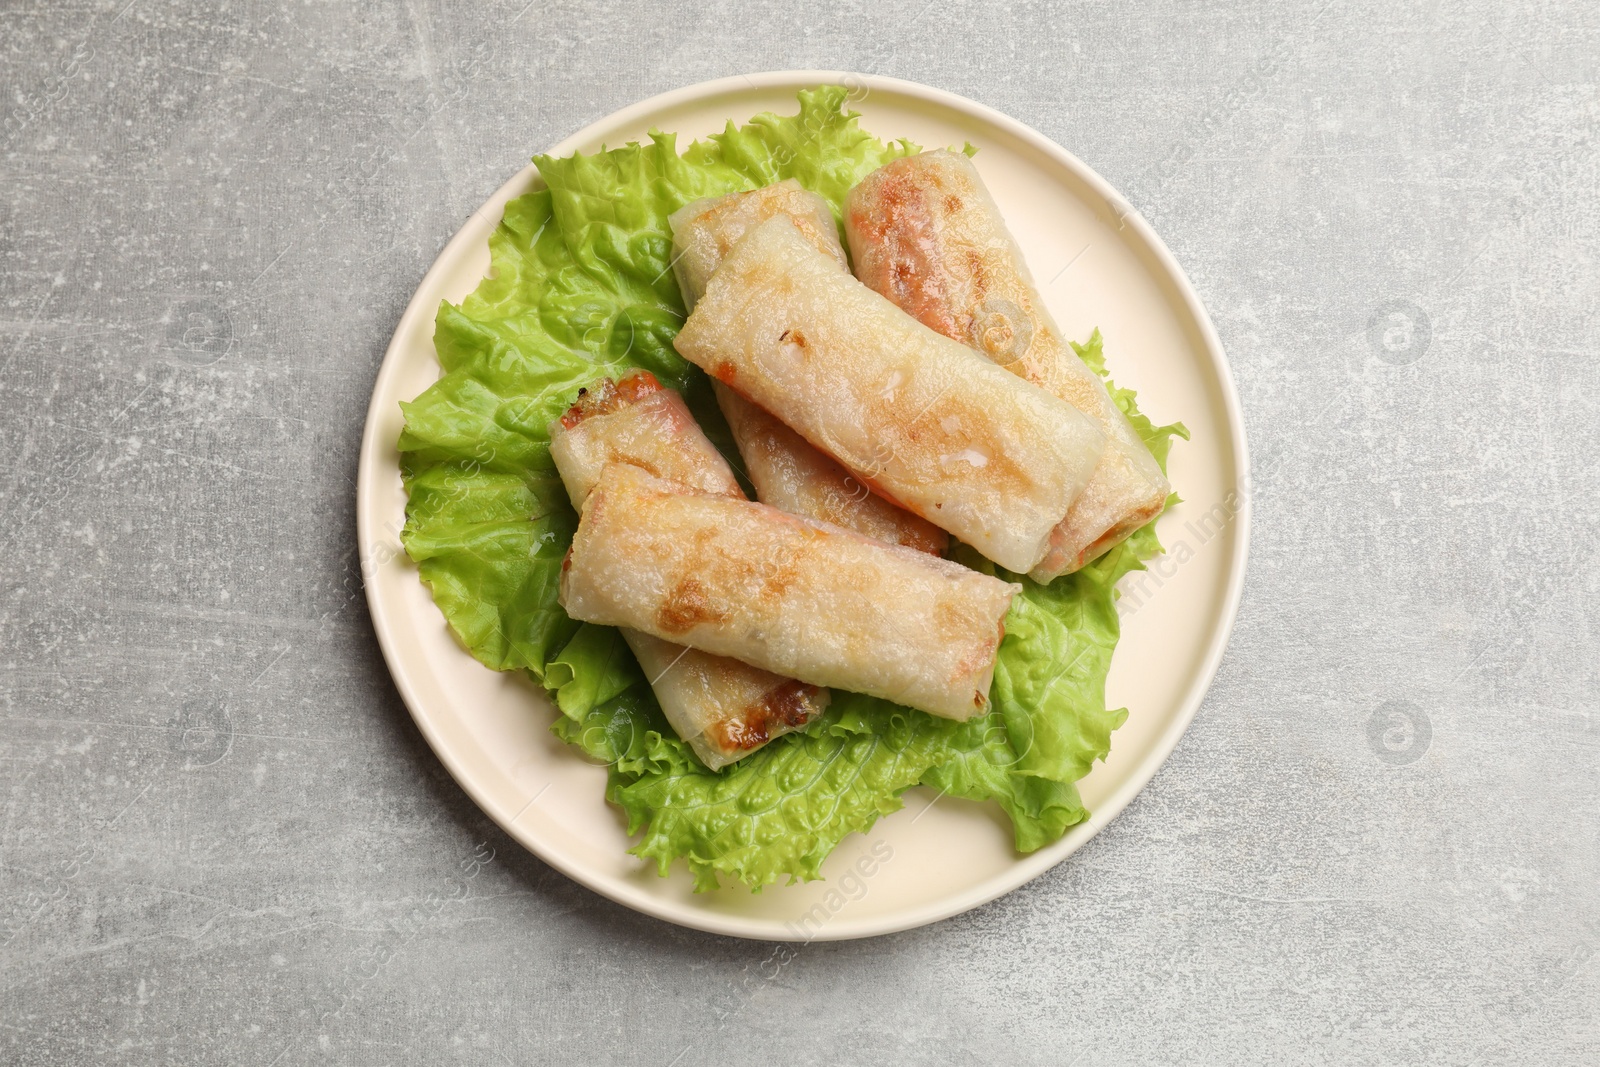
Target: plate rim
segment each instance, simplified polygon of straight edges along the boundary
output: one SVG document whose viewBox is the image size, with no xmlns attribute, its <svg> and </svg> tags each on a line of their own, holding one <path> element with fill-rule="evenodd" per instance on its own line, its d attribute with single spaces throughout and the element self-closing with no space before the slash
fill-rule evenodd
<svg viewBox="0 0 1600 1067">
<path fill-rule="evenodd" d="M 537 167 L 531 162 L 506 181 L 461 224 L 422 276 L 398 321 L 373 382 L 358 457 L 356 501 L 359 564 L 368 611 L 390 676 L 419 731 L 459 787 L 513 840 L 565 876 L 608 899 L 655 918 L 708 933 L 763 941 L 844 940 L 885 935 L 928 925 L 975 909 L 1029 882 L 1068 858 L 1120 814 L 1164 766 L 1196 715 L 1220 667 L 1238 615 L 1248 560 L 1252 506 L 1249 454 L 1240 398 L 1222 343 L 1189 278 L 1154 229 L 1106 179 L 1050 138 L 1006 114 L 953 92 L 902 79 L 850 71 L 786 70 L 734 75 L 696 83 L 654 95 L 591 122 L 546 150 L 552 156 L 568 155 L 655 112 L 745 88 L 756 91 L 858 83 L 869 92 L 878 88 L 975 118 L 1020 141 L 1066 169 L 1116 209 L 1120 225 L 1131 229 L 1171 282 L 1200 339 L 1220 391 L 1235 467 L 1235 535 L 1219 623 L 1213 628 L 1203 658 L 1169 725 L 1149 746 L 1126 780 L 1085 820 L 1053 844 L 1018 859 L 1004 871 L 964 891 L 884 917 L 851 921 L 841 914 L 811 938 L 799 939 L 780 919 L 730 915 L 689 908 L 637 886 L 620 885 L 558 855 L 548 854 L 514 827 L 519 813 L 510 817 L 485 792 L 421 708 L 406 663 L 397 653 L 393 631 L 396 619 L 383 609 L 374 571 L 377 460 L 387 444 L 378 436 L 383 414 L 378 406 L 399 371 L 398 350 L 422 317 L 435 314 L 434 301 L 422 297 L 469 246 L 483 239 L 469 234 L 486 209 L 513 196 L 538 177 Z"/>
</svg>

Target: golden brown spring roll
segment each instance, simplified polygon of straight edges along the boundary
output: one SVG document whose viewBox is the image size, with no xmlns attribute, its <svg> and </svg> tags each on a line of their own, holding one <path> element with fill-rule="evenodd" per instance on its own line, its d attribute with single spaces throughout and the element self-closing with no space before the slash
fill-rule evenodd
<svg viewBox="0 0 1600 1067">
<path fill-rule="evenodd" d="M 700 430 L 680 398 L 645 371 L 633 371 L 616 382 L 603 378 L 580 393 L 578 400 L 551 429 L 551 454 L 575 507 L 581 508 L 609 463 L 631 465 L 702 492 L 743 499 L 742 492 L 725 460 Z M 752 752 L 770 740 L 808 724 L 828 705 L 829 692 L 734 660 L 695 650 L 625 627 L 622 634 L 647 677 L 671 726 L 707 766 L 715 770 Z"/>
<path fill-rule="evenodd" d="M 1101 378 L 1084 364 L 1065 341 L 1036 288 L 1019 249 L 995 203 L 967 155 L 936 150 L 898 160 L 875 171 L 853 189 L 847 198 L 846 230 L 858 278 L 932 329 L 977 349 L 1001 365 L 1059 397 L 1093 419 L 1106 437 L 1106 446 L 1093 477 L 1051 537 L 1049 552 L 1029 574 L 1041 582 L 1080 568 L 1160 514 L 1171 489 L 1154 458 L 1110 396 Z"/>
<path fill-rule="evenodd" d="M 948 561 L 731 496 L 695 492 L 625 464 L 609 465 L 582 508 L 582 519 L 561 575 L 560 601 L 572 618 L 635 629 L 809 682 L 874 695 L 945 717 L 965 719 L 985 711 L 1006 611 L 1019 587 Z"/>
<path fill-rule="evenodd" d="M 942 555 L 949 541 L 942 530 L 871 492 L 844 469 L 768 413 L 719 382 L 714 384 L 716 395 L 759 501 L 793 513 L 829 522 L 887 541 Z M 695 201 L 668 218 L 674 236 L 674 267 L 686 305 L 692 309 L 715 270 L 737 240 L 757 224 L 780 215 L 788 217 L 807 241 L 837 262 L 840 272 L 849 270 L 828 203 L 792 179 L 755 190 Z"/>
<path fill-rule="evenodd" d="M 734 246 L 675 340 L 678 352 L 779 418 L 871 489 L 970 544 L 988 558 L 1013 571 L 1029 571 L 1044 557 L 1051 531 L 1064 517 L 1099 462 L 1104 436 L 1091 421 L 1066 402 L 1029 384 L 923 325 L 848 274 L 809 244 L 788 219 L 778 216 L 753 229 Z"/>
</svg>

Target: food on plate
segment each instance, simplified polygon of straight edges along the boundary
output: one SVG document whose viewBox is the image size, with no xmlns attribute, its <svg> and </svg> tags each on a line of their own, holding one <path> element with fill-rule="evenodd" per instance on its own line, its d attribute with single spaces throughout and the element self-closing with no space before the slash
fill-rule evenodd
<svg viewBox="0 0 1600 1067">
<path fill-rule="evenodd" d="M 579 523 L 557 466 L 550 428 L 594 379 L 644 369 L 679 395 L 729 464 L 740 464 L 705 375 L 672 348 L 686 311 L 674 270 L 669 216 L 699 199 L 797 181 L 840 219 L 849 189 L 885 164 L 918 151 L 906 141 L 882 141 L 860 127 L 842 86 L 801 91 L 797 115 L 764 114 L 689 145 L 666 133 L 591 154 L 537 157 L 541 186 L 510 200 L 488 244 L 493 266 L 470 296 L 439 306 L 433 336 L 442 376 L 404 407 L 400 468 L 408 498 L 402 543 L 461 647 L 491 669 L 524 670 L 550 697 L 551 730 L 607 773 L 605 794 L 636 839 L 630 852 L 662 871 L 685 864 L 702 892 L 730 883 L 751 887 L 818 878 L 835 846 L 902 806 L 905 790 L 920 784 L 946 798 L 996 802 L 1006 814 L 1019 852 L 1046 847 L 1091 815 L 1075 784 L 1106 754 L 1128 711 L 1105 706 L 1105 683 L 1119 634 L 1114 588 L 1119 579 L 1161 550 L 1152 524 L 1078 571 L 1046 586 L 1019 577 L 994 663 L 989 712 L 960 722 L 838 687 L 815 721 L 714 772 L 675 733 L 618 629 L 569 617 L 558 602 L 561 568 Z M 1178 427 L 1158 427 L 1137 413 L 1131 392 L 1112 393 L 1160 461 Z M 612 447 L 633 447 L 624 433 L 591 452 L 567 451 L 579 497 Z M 950 556 L 977 577 L 991 565 L 966 545 L 952 544 Z M 1098 334 L 1077 350 L 1103 375 Z M 838 624 L 831 615 L 802 621 L 812 632 Z M 695 485 L 685 463 L 671 477 Z M 698 488 L 715 492 L 721 473 Z"/>
<path fill-rule="evenodd" d="M 782 422 L 718 381 L 713 388 L 758 500 L 788 512 L 830 522 L 882 540 L 941 555 L 949 541 L 943 530 L 869 491 L 834 460 L 822 454 Z M 674 267 L 686 306 L 692 308 L 726 254 L 748 230 L 776 216 L 788 217 L 805 239 L 836 262 L 841 273 L 849 270 L 829 204 L 791 179 L 756 189 L 695 201 L 669 216 L 674 242 Z"/>
<path fill-rule="evenodd" d="M 872 489 L 966 542 L 985 556 L 1012 571 L 1027 572 L 1045 556 L 1050 536 L 1095 470 L 1105 438 L 1092 422 L 1070 405 L 973 354 L 971 350 L 929 329 L 837 267 L 836 262 L 813 247 L 786 217 L 775 217 L 746 233 L 725 258 L 674 341 L 678 353 L 781 419 Z"/>
<path fill-rule="evenodd" d="M 936 715 L 961 720 L 985 713 L 1004 618 L 1018 586 L 955 563 L 724 494 L 697 492 L 623 464 L 608 465 L 588 499 L 561 577 L 561 604 L 574 619 L 636 629 L 822 686 L 877 696 Z"/>
<path fill-rule="evenodd" d="M 1091 417 L 1106 437 L 1105 449 L 1090 481 L 1052 534 L 1047 554 L 1029 573 L 1043 583 L 1083 566 L 1159 515 L 1171 490 L 1165 474 L 1099 378 L 1066 343 L 1039 293 L 1014 238 L 972 161 L 964 154 L 943 149 L 896 160 L 875 171 L 852 190 L 846 202 L 845 226 L 858 277 L 925 325 L 976 350 Z"/>
<path fill-rule="evenodd" d="M 948 535 L 938 527 L 871 492 L 837 462 L 816 449 L 786 425 L 721 382 L 712 385 L 758 499 L 781 510 L 841 526 L 886 542 L 941 556 L 948 546 Z"/>
<path fill-rule="evenodd" d="M 727 462 L 704 435 L 677 394 L 664 388 L 648 371 L 636 370 L 615 381 L 603 377 L 581 391 L 577 400 L 550 429 L 552 457 L 575 507 L 581 508 L 608 464 L 630 465 L 705 493 L 745 498 Z M 829 701 L 828 691 L 733 660 L 692 649 L 626 627 L 621 634 L 635 655 L 671 727 L 713 771 L 747 755 L 776 737 L 805 726 L 820 714 Z"/>
</svg>

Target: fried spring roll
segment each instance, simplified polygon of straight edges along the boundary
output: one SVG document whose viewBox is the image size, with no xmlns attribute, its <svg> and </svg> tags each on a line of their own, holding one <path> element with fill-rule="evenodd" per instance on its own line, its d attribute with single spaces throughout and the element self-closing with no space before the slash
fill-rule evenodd
<svg viewBox="0 0 1600 1067">
<path fill-rule="evenodd" d="M 551 454 L 575 507 L 581 508 L 609 463 L 631 465 L 702 492 L 743 500 L 743 494 L 721 454 L 707 440 L 676 393 L 662 387 L 650 373 L 636 370 L 615 383 L 605 378 L 580 393 L 579 399 L 551 429 Z M 748 754 L 772 739 L 806 725 L 827 707 L 829 692 L 739 662 L 674 644 L 626 627 L 622 633 L 649 681 L 671 726 L 713 771 Z"/>
<path fill-rule="evenodd" d="M 698 493 L 620 463 L 607 467 L 588 499 L 561 577 L 560 601 L 572 618 L 632 628 L 813 683 L 875 695 L 946 718 L 965 719 L 985 711 L 1005 614 L 1020 587 L 941 559 L 730 496 Z"/>
<path fill-rule="evenodd" d="M 1013 571 L 1028 572 L 1044 557 L 1051 531 L 1065 516 L 1099 461 L 1104 435 L 1076 408 L 975 355 L 971 350 L 927 328 L 852 277 L 808 243 L 788 219 L 777 216 L 749 232 L 729 253 L 674 342 L 679 353 L 773 414 L 845 467 L 869 488 L 965 541 L 993 561 Z"/>
<path fill-rule="evenodd" d="M 858 277 L 930 328 L 973 347 L 1002 366 L 1064 400 L 1094 420 L 1106 437 L 1106 446 L 1093 477 L 1051 537 L 1049 552 L 1030 574 L 1043 582 L 1082 567 L 1160 514 L 1171 489 L 1154 458 L 1110 396 L 1103 382 L 1069 347 L 1046 308 L 1017 245 L 972 162 L 961 152 L 933 151 L 891 162 L 867 177 L 848 194 L 845 225 Z"/>
<path fill-rule="evenodd" d="M 824 455 L 774 417 L 718 381 L 715 394 L 760 501 L 792 513 L 840 525 L 878 539 L 942 555 L 949 541 L 942 530 L 872 493 L 835 461 Z M 809 243 L 836 261 L 841 272 L 849 270 L 829 205 L 790 179 L 755 190 L 695 201 L 671 215 L 675 270 L 686 305 L 692 308 L 715 270 L 737 240 L 757 224 L 780 215 L 788 217 Z"/>
</svg>

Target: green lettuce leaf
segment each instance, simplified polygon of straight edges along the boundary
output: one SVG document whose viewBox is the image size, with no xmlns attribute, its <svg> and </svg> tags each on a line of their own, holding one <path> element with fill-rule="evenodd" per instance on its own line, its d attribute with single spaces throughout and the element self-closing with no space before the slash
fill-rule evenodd
<svg viewBox="0 0 1600 1067">
<path fill-rule="evenodd" d="M 720 773 L 707 770 L 667 725 L 644 678 L 616 630 L 571 621 L 556 603 L 560 564 L 577 523 L 550 458 L 547 427 L 592 379 L 638 367 L 680 390 L 714 442 L 737 458 L 704 376 L 671 348 L 685 311 L 670 268 L 669 214 L 691 200 L 792 178 L 825 198 L 838 215 L 848 189 L 878 166 L 918 149 L 907 141 L 884 143 L 860 129 L 841 86 L 801 92 L 798 115 L 762 115 L 679 151 L 671 133 L 591 155 L 535 158 L 547 187 L 512 200 L 490 242 L 493 270 L 460 305 L 441 304 L 434 335 L 443 377 L 409 405 L 399 446 L 409 502 L 402 540 L 464 648 L 491 668 L 529 670 L 551 693 L 559 712 L 553 731 L 610 769 L 607 799 L 621 807 L 640 843 L 632 850 L 665 871 L 682 858 L 703 890 L 727 877 L 756 889 L 780 879 L 812 879 L 837 842 L 900 807 L 904 790 L 921 783 L 952 797 L 996 801 L 1011 817 L 1019 850 L 1039 849 L 1088 816 L 1073 783 L 1109 752 L 1111 735 L 1128 713 L 1104 707 L 1104 682 L 1119 633 L 1114 584 L 1160 550 L 1151 525 L 1084 570 L 1046 586 L 1001 571 L 1024 587 L 1007 618 L 989 714 L 965 723 L 951 722 L 858 694 L 836 693 L 831 709 L 805 731 L 781 738 Z M 1110 387 L 1160 461 L 1182 426 L 1157 427 L 1138 412 L 1131 392 Z M 1106 374 L 1099 332 L 1076 351 L 1100 374 Z M 959 545 L 956 558 L 994 573 L 993 566 Z"/>
</svg>

